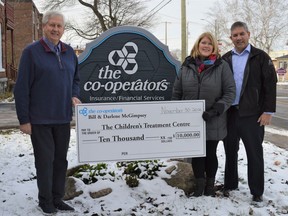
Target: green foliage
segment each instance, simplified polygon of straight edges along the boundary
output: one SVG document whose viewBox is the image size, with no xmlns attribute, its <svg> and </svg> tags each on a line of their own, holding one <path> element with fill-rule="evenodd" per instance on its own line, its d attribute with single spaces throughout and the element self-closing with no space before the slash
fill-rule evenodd
<svg viewBox="0 0 288 216">
<path fill-rule="evenodd" d="M 13 93 L 11 92 L 2 92 L 4 93 L 0 93 L 0 101 L 8 100 L 6 101 L 11 102 L 15 99 L 14 98 Z"/>
<path fill-rule="evenodd" d="M 86 184 L 91 184 L 97 182 L 99 178 L 104 179 L 108 179 L 112 181 L 115 181 L 115 173 L 112 171 L 108 171 L 107 166 L 107 164 L 103 163 L 98 163 L 100 164 L 92 165 L 86 164 L 80 167 L 73 175 L 75 177 L 80 179 Z"/>
<path fill-rule="evenodd" d="M 122 162 L 118 162 L 117 165 L 119 167 L 124 167 L 124 173 L 122 173 L 128 176 L 124 179 L 126 180 L 126 184 L 130 187 L 137 187 L 139 184 L 138 178 L 141 179 L 147 179 L 151 180 L 156 176 L 158 176 L 157 172 L 161 170 L 159 169 L 164 166 L 162 162 L 160 164 L 158 160 L 144 160 L 146 161 L 142 161 Z"/>
<path fill-rule="evenodd" d="M 138 181 L 137 176 L 133 175 L 130 175 L 125 178 L 126 182 L 126 184 L 130 187 L 137 187 L 139 184 L 139 179 Z"/>
<path fill-rule="evenodd" d="M 144 161 L 139 161 L 123 162 L 119 162 L 116 164 L 120 167 L 124 167 L 124 174 L 129 175 L 134 175 L 141 179 L 147 179 L 151 180 L 152 179 L 156 176 L 157 177 L 158 176 L 157 172 L 160 171 L 160 168 L 164 167 L 163 162 L 159 163 L 159 161 L 157 160 L 146 160 Z"/>
<path fill-rule="evenodd" d="M 0 130 L 0 135 L 10 135 L 14 133 L 15 131 L 15 129 L 6 129 L 4 130 Z"/>
<path fill-rule="evenodd" d="M 114 171 L 109 169 L 108 165 L 104 163 L 100 163 L 95 165 L 83 164 L 73 175 L 73 176 L 82 180 L 86 184 L 91 184 L 96 182 L 100 179 L 104 180 L 108 179 L 114 181 L 117 179 L 122 179 L 121 174 L 115 174 L 117 173 L 121 173 L 126 176 L 125 178 L 126 184 L 130 187 L 137 187 L 139 184 L 138 178 L 141 179 L 148 179 L 150 180 L 159 175 L 157 173 L 162 167 L 166 167 L 164 166 L 162 161 L 161 163 L 157 160 L 146 160 L 144 161 L 118 162 L 117 165 L 118 170 Z"/>
</svg>

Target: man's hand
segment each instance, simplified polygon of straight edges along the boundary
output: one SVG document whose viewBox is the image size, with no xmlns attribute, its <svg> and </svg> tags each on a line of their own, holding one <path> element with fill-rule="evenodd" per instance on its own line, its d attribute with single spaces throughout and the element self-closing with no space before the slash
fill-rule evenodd
<svg viewBox="0 0 288 216">
<path fill-rule="evenodd" d="M 72 103 L 74 107 L 76 104 L 81 104 L 81 101 L 76 97 L 72 97 Z"/>
<path fill-rule="evenodd" d="M 269 124 L 271 123 L 272 115 L 272 114 L 263 113 L 259 118 L 257 122 L 261 123 L 260 124 L 260 126 L 270 125 Z"/>
<path fill-rule="evenodd" d="M 26 134 L 31 135 L 32 133 L 32 128 L 30 123 L 28 123 L 20 125 L 20 128 L 19 128 L 21 132 L 22 132 Z"/>
</svg>

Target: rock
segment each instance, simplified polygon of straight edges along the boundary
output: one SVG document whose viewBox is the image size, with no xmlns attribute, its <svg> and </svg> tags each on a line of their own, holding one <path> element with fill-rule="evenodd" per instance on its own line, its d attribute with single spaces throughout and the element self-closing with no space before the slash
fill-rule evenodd
<svg viewBox="0 0 288 216">
<path fill-rule="evenodd" d="M 165 171 L 168 174 L 172 174 L 170 173 L 175 172 L 175 174 L 170 176 L 172 177 L 170 178 L 163 178 L 164 181 L 169 185 L 176 188 L 182 189 L 187 196 L 193 192 L 194 180 L 195 180 L 194 175 L 192 169 L 191 163 L 188 163 L 182 160 L 177 160 L 177 164 L 167 168 Z M 77 190 L 75 183 L 76 185 L 77 180 L 82 183 L 82 181 L 77 179 L 71 176 L 79 169 L 79 166 L 75 166 L 77 167 L 72 168 L 67 171 L 67 176 L 65 190 L 65 195 L 63 199 L 66 200 L 70 200 L 84 193 L 83 192 L 82 190 L 78 191 Z M 106 188 L 95 192 L 90 192 L 90 196 L 94 199 L 102 197 L 107 195 L 111 193 L 112 189 L 110 188 Z"/>
<path fill-rule="evenodd" d="M 175 169 L 176 169 L 178 168 L 174 165 L 172 166 L 171 166 L 166 169 L 165 170 L 166 173 L 170 175 Z"/>
<path fill-rule="evenodd" d="M 75 178 L 71 177 L 67 177 L 69 178 L 66 178 L 65 190 L 65 194 L 63 198 L 65 200 L 70 200 L 74 198 L 79 196 L 79 195 L 83 194 L 83 190 L 77 191 L 75 183 L 76 183 L 76 182 Z"/>
<path fill-rule="evenodd" d="M 168 185 L 181 189 L 184 191 L 186 195 L 188 195 L 192 193 L 195 179 L 194 176 L 192 169 L 192 167 L 190 163 L 182 162 L 178 161 L 177 164 L 176 174 L 171 176 L 171 178 L 163 178 L 163 180 L 167 182 Z"/>
<path fill-rule="evenodd" d="M 112 189 L 110 188 L 106 188 L 95 192 L 91 192 L 89 193 L 92 198 L 94 199 L 102 197 L 107 195 L 111 193 L 112 191 Z"/>
</svg>

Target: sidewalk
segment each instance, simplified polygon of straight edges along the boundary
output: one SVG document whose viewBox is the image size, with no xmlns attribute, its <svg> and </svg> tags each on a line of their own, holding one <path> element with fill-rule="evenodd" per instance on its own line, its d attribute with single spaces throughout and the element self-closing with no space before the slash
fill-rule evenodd
<svg viewBox="0 0 288 216">
<path fill-rule="evenodd" d="M 7 129 L 12 129 L 19 128 L 19 123 L 16 114 L 15 104 L 13 103 L 0 103 L 0 114 L 1 112 L 0 119 L 0 130 Z M 287 136 L 271 133 L 266 131 L 265 134 L 264 140 L 272 143 L 281 148 L 288 150 L 288 138 Z M 75 125 L 75 121 L 73 120 L 71 125 Z"/>
<path fill-rule="evenodd" d="M 272 143 L 281 148 L 288 150 L 288 136 L 285 135 L 281 135 L 269 132 L 266 129 L 265 134 L 264 141 L 267 141 Z M 272 128 L 276 130 L 278 129 L 279 131 L 279 128 L 276 128 L 272 126 L 269 126 L 267 127 Z"/>
<path fill-rule="evenodd" d="M 17 118 L 15 104 L 13 103 L 0 103 L 0 130 L 7 129 L 15 129 L 19 128 L 19 123 Z M 74 118 L 71 124 L 74 125 L 75 125 L 75 123 Z"/>
<path fill-rule="evenodd" d="M 17 128 L 19 127 L 19 123 L 16 114 L 15 104 L 13 103 L 0 103 L 0 129 L 6 129 Z"/>
</svg>

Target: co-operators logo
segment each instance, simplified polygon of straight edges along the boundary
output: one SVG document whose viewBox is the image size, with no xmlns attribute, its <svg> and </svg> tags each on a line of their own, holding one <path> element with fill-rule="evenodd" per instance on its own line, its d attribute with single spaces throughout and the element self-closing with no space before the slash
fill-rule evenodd
<svg viewBox="0 0 288 216">
<path fill-rule="evenodd" d="M 139 78 L 135 80 L 129 80 L 123 81 L 119 78 L 121 78 L 122 72 L 117 68 L 114 70 L 109 67 L 111 65 L 107 65 L 100 68 L 98 75 L 98 80 L 92 81 L 88 80 L 83 87 L 84 91 L 92 91 L 96 92 L 103 88 L 107 92 L 111 92 L 111 94 L 115 94 L 119 92 L 135 91 L 166 91 L 168 87 L 169 83 L 166 79 L 155 81 L 143 80 Z M 108 58 L 109 63 L 114 66 L 118 67 L 122 67 L 123 71 L 124 72 L 129 75 L 132 75 L 136 73 L 138 69 L 138 65 L 135 59 L 138 52 L 138 47 L 135 43 L 131 42 L 126 42 L 120 50 L 113 50 L 109 53 Z M 90 113 L 90 109 L 88 112 Z"/>
<path fill-rule="evenodd" d="M 127 42 L 123 47 L 121 50 L 114 50 L 109 53 L 108 58 L 110 64 L 114 66 L 121 66 L 124 72 L 130 75 L 136 73 L 136 72 L 138 69 L 138 65 L 135 59 L 136 56 L 138 52 L 138 47 L 135 43 L 131 42 Z"/>
<path fill-rule="evenodd" d="M 88 114 L 88 110 L 85 106 L 83 109 L 79 110 L 79 114 L 84 115 L 82 116 L 87 116 Z"/>
</svg>

